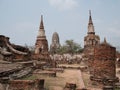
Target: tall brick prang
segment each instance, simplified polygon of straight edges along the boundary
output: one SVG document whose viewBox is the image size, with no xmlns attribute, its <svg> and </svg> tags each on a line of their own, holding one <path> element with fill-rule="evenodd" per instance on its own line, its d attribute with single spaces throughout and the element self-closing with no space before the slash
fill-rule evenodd
<svg viewBox="0 0 120 90">
<path fill-rule="evenodd" d="M 50 52 L 53 54 L 57 53 L 57 50 L 61 47 L 60 43 L 59 36 L 57 32 L 54 32 L 52 38 L 52 44 L 50 46 Z"/>
</svg>

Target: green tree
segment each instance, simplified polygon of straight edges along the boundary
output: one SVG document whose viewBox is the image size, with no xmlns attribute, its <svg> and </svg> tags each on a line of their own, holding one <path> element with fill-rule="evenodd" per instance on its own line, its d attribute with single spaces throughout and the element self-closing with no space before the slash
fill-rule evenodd
<svg viewBox="0 0 120 90">
<path fill-rule="evenodd" d="M 81 53 L 83 50 L 81 46 L 79 46 L 81 45 L 77 43 L 72 40 L 66 40 L 64 45 L 62 46 L 61 47 L 58 51 L 58 53 L 63 54 L 64 53 L 68 53 L 72 54 L 77 53 Z"/>
</svg>

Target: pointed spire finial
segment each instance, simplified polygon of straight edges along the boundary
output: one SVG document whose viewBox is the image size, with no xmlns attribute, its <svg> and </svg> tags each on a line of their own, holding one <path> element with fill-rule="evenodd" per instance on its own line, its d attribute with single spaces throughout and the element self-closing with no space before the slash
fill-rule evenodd
<svg viewBox="0 0 120 90">
<path fill-rule="evenodd" d="M 89 10 L 89 16 L 91 16 L 91 10 Z"/>
<path fill-rule="evenodd" d="M 104 44 L 107 44 L 106 38 L 104 38 Z"/>
<path fill-rule="evenodd" d="M 41 20 L 40 25 L 40 29 L 44 29 L 43 20 L 43 15 L 41 15 Z"/>
<path fill-rule="evenodd" d="M 88 22 L 89 26 L 91 24 L 93 24 L 91 14 L 91 10 L 89 10 L 89 24 Z"/>
<path fill-rule="evenodd" d="M 89 10 L 89 16 L 88 29 L 88 34 L 95 34 L 93 22 L 92 21 L 91 10 Z"/>
</svg>

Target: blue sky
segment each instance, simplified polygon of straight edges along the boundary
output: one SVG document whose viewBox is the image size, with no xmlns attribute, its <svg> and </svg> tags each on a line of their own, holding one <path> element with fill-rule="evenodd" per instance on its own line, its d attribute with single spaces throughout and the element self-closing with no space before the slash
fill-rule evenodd
<svg viewBox="0 0 120 90">
<path fill-rule="evenodd" d="M 114 46 L 119 47 L 120 45 L 120 0 L 0 0 L 0 34 L 10 37 L 10 41 L 13 43 L 21 45 L 25 45 L 26 44 L 31 46 L 35 44 L 35 42 L 39 27 L 40 23 L 40 16 L 43 15 L 46 34 L 49 44 L 50 46 L 51 42 L 52 35 L 54 32 L 58 32 L 60 39 L 61 44 L 64 44 L 65 40 L 73 39 L 76 42 L 82 45 L 83 46 L 84 37 L 87 33 L 87 29 L 89 14 L 89 10 L 91 10 L 92 14 L 93 24 L 94 22 L 95 30 L 96 34 L 100 36 L 101 42 L 103 41 L 104 37 L 106 37 L 107 41 Z"/>
</svg>

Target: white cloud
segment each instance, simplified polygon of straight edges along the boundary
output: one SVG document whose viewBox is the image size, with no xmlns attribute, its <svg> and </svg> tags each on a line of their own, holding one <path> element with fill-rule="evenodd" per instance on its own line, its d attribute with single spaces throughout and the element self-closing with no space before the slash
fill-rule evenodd
<svg viewBox="0 0 120 90">
<path fill-rule="evenodd" d="M 75 0 L 49 0 L 50 5 L 60 10 L 69 10 L 75 8 L 77 5 L 77 1 Z"/>
</svg>

